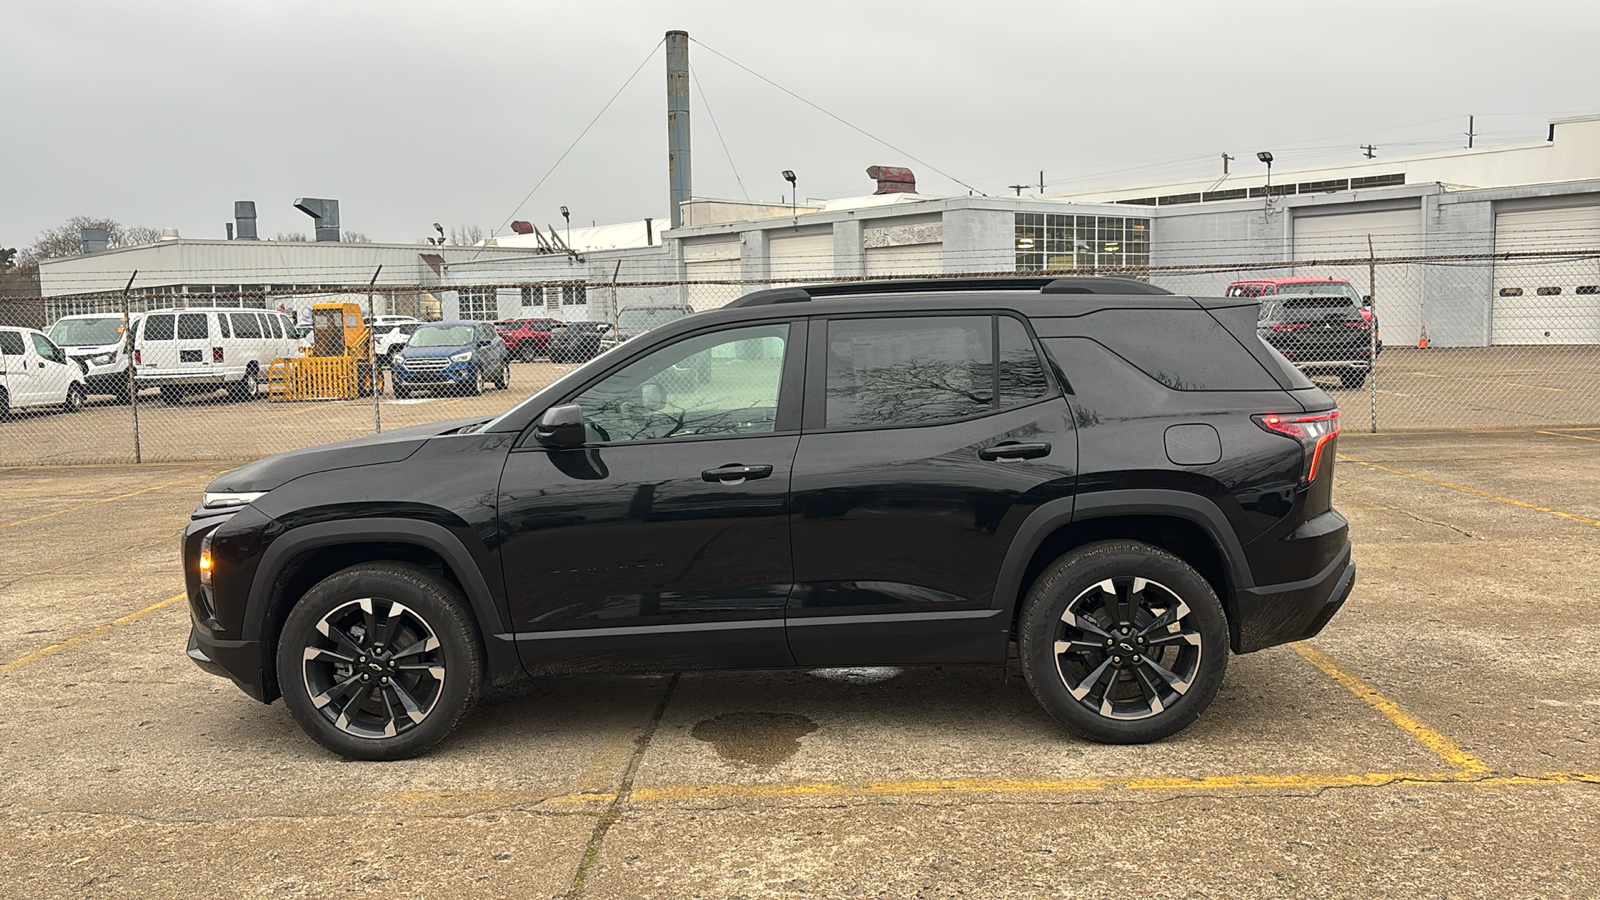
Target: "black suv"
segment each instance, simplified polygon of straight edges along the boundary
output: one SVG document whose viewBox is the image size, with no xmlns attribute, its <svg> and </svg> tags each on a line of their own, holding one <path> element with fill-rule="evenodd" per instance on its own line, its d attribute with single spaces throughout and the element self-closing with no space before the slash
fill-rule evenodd
<svg viewBox="0 0 1600 900">
<path fill-rule="evenodd" d="M 281 696 L 307 733 L 339 754 L 366 759 L 405 758 L 435 745 L 464 717 L 485 682 L 579 667 L 632 668 L 1006 665 L 1013 647 L 1036 697 L 1066 726 L 1091 740 L 1131 743 L 1161 739 L 1192 723 L 1216 694 L 1230 655 L 1314 636 L 1344 602 L 1355 580 L 1346 521 L 1330 505 L 1339 413 L 1330 398 L 1256 336 L 1257 301 L 1180 297 L 1127 279 L 1014 279 L 877 282 L 766 291 L 656 329 L 562 378 L 502 416 L 417 427 L 267 458 L 216 479 L 185 533 L 183 556 L 193 623 L 188 656 L 264 702 Z"/>
<path fill-rule="evenodd" d="M 1359 388 L 1364 384 L 1376 353 L 1381 349 L 1370 314 L 1357 304 L 1352 290 L 1346 285 L 1332 285 L 1329 289 L 1308 293 L 1283 293 L 1261 299 L 1258 332 L 1263 339 L 1302 371 L 1312 374 L 1337 374 L 1344 388 Z M 1307 289 L 1310 285 L 1296 284 L 1294 288 Z"/>
</svg>

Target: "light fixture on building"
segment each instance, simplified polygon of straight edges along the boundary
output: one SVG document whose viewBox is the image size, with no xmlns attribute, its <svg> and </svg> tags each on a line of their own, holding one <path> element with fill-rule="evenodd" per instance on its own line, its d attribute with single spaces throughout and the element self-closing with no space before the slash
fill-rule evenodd
<svg viewBox="0 0 1600 900">
<path fill-rule="evenodd" d="M 564 219 L 566 224 L 566 241 L 568 250 L 571 251 L 570 228 L 570 213 L 568 207 L 564 205 L 560 207 L 560 212 Z"/>
<path fill-rule="evenodd" d="M 1262 151 L 1257 153 L 1258 160 L 1267 166 L 1267 180 L 1268 194 L 1270 197 L 1270 185 L 1271 169 L 1274 158 L 1272 153 L 1267 151 Z"/>
<path fill-rule="evenodd" d="M 791 211 L 797 222 L 797 176 L 793 170 L 783 170 L 781 174 L 784 179 L 790 184 L 791 204 Z"/>
</svg>

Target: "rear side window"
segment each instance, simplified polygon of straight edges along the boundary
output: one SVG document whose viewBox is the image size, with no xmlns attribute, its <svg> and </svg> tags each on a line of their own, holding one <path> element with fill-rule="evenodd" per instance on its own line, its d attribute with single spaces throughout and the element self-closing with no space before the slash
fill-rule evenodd
<svg viewBox="0 0 1600 900">
<path fill-rule="evenodd" d="M 180 340 L 202 340 L 209 337 L 208 316 L 204 313 L 186 313 L 177 316 L 177 335 Z"/>
<path fill-rule="evenodd" d="M 1027 331 L 1019 321 L 1008 316 L 998 316 L 999 347 L 998 352 L 1000 394 L 999 405 L 1003 408 L 1027 402 L 1045 396 L 1049 389 L 1043 366 Z"/>
<path fill-rule="evenodd" d="M 1042 334 L 1079 335 L 1093 339 L 1162 385 L 1179 391 L 1246 391 L 1279 389 L 1280 385 L 1245 346 L 1202 309 L 1107 309 L 1070 320 L 1035 320 Z"/>
<path fill-rule="evenodd" d="M 270 327 L 273 337 L 278 338 L 283 338 L 282 324 L 278 317 L 274 315 L 268 314 L 265 318 L 267 323 Z"/>
<path fill-rule="evenodd" d="M 219 328 L 221 337 L 226 338 L 230 338 L 231 334 L 229 322 L 229 316 L 225 314 L 220 314 L 216 317 Z"/>
<path fill-rule="evenodd" d="M 163 341 L 172 340 L 174 336 L 174 316 L 169 315 L 152 315 L 146 321 L 143 337 L 147 341 Z"/>
<path fill-rule="evenodd" d="M 993 317 L 987 316 L 930 317 L 834 320 L 828 325 L 825 426 L 829 428 L 877 427 L 923 424 L 966 417 L 991 411 L 995 408 Z"/>
<path fill-rule="evenodd" d="M 243 338 L 259 338 L 263 337 L 260 321 L 255 315 L 247 313 L 231 313 L 233 329 L 236 337 Z"/>
</svg>

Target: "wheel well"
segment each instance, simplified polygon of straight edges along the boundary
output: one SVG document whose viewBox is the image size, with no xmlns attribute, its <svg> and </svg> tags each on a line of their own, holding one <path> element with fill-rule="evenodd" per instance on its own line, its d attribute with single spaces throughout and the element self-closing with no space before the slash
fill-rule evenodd
<svg viewBox="0 0 1600 900">
<path fill-rule="evenodd" d="M 1022 607 L 1022 601 L 1041 572 L 1062 555 L 1080 546 L 1098 541 L 1116 539 L 1135 540 L 1161 548 L 1184 560 L 1205 578 L 1215 591 L 1229 621 L 1230 632 L 1236 627 L 1228 573 L 1221 551 L 1202 527 L 1189 520 L 1171 516 L 1130 515 L 1093 518 L 1067 524 L 1050 533 L 1034 552 L 1025 571 L 1013 604 L 1012 633 L 1014 637 Z"/>
<path fill-rule="evenodd" d="M 295 603 L 320 581 L 335 573 L 362 563 L 381 561 L 403 562 L 419 566 L 445 579 L 466 595 L 465 587 L 460 578 L 438 553 L 424 546 L 391 542 L 357 542 L 312 548 L 290 559 L 275 578 L 263 619 L 262 646 L 264 698 L 268 703 L 280 695 L 276 669 L 277 644 L 284 624 Z"/>
</svg>

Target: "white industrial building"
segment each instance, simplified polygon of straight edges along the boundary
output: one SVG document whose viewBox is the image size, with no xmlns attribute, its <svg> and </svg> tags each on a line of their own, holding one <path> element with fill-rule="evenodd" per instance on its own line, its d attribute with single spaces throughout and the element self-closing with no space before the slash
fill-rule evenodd
<svg viewBox="0 0 1600 900">
<path fill-rule="evenodd" d="M 1555 120 L 1542 141 L 1287 170 L 1240 162 L 1227 178 L 1022 197 L 934 197 L 908 192 L 904 183 L 880 183 L 878 193 L 797 208 L 695 200 L 680 205 L 681 226 L 661 230 L 661 220 L 499 237 L 474 247 L 179 240 L 46 262 L 40 269 L 45 297 L 118 289 L 130 270 L 141 270 L 136 288 L 173 291 L 289 285 L 361 285 L 382 265 L 378 284 L 460 286 L 427 295 L 442 316 L 490 319 L 521 315 L 608 319 L 618 306 L 685 303 L 706 309 L 765 286 L 877 276 L 1075 270 L 1132 271 L 1179 292 L 1216 295 L 1232 280 L 1256 274 L 1339 276 L 1366 287 L 1368 246 L 1378 258 L 1476 256 L 1477 262 L 1382 263 L 1375 294 L 1389 341 L 1411 342 L 1424 325 L 1434 346 L 1600 342 L 1600 115 Z M 1596 250 L 1560 262 L 1507 259 L 1506 253 Z M 385 303 L 421 303 L 414 293 Z"/>
</svg>

